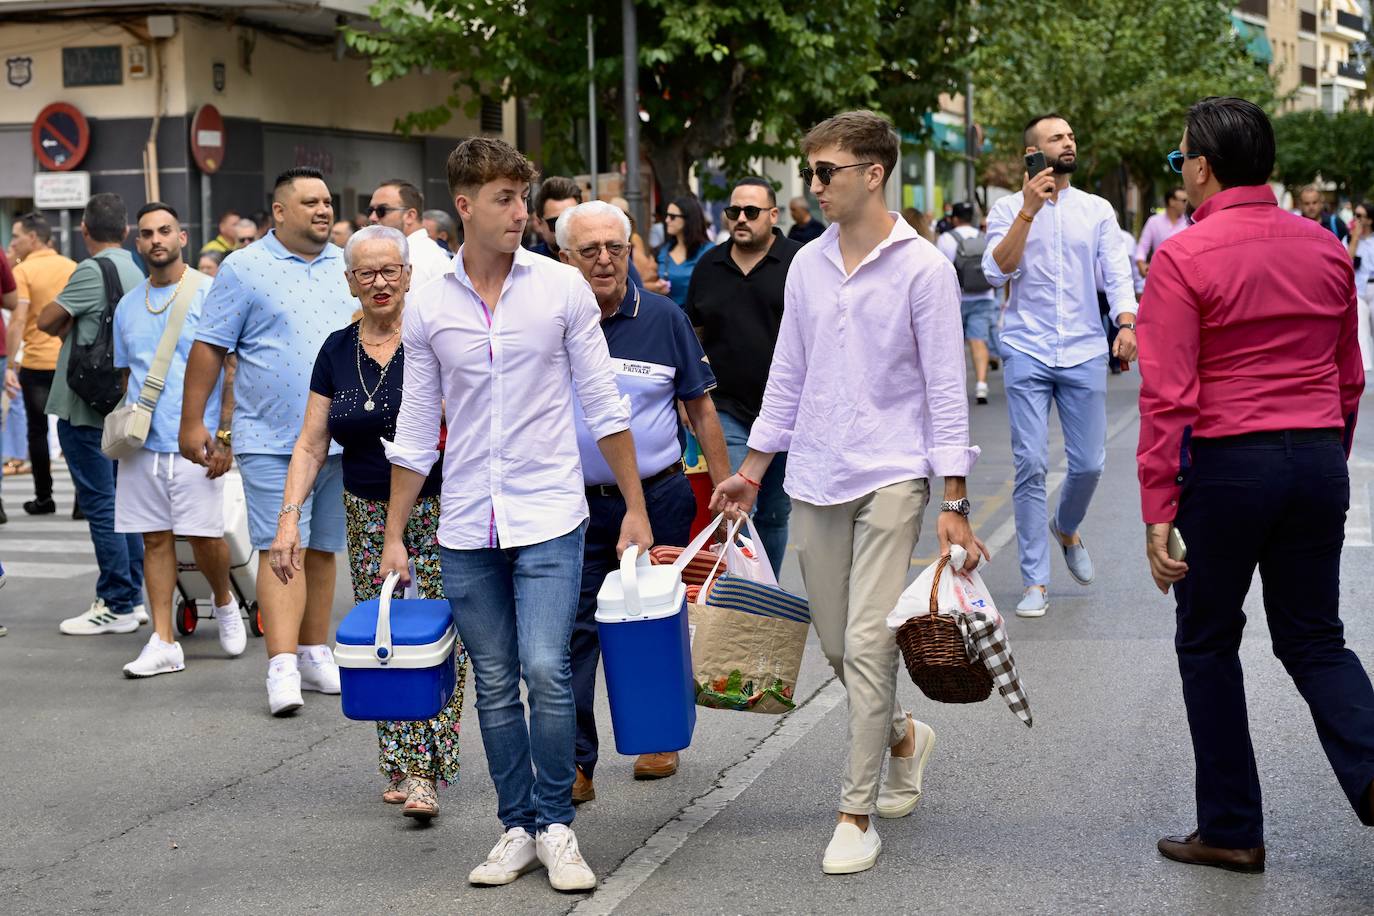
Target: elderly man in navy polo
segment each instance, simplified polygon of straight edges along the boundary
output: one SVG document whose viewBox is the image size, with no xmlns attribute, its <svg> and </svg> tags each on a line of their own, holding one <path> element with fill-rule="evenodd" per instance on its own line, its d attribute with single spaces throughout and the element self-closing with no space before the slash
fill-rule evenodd
<svg viewBox="0 0 1374 916">
<path fill-rule="evenodd" d="M 697 505 L 682 463 L 677 402 L 681 401 L 714 477 L 731 467 L 721 425 L 708 392 L 717 384 L 706 356 L 684 312 L 671 300 L 629 283 L 631 225 L 623 212 L 608 203 L 590 200 L 561 213 L 556 229 L 560 258 L 580 270 L 595 293 L 619 389 L 631 401 L 631 424 L 644 494 L 655 544 L 685 546 Z M 571 661 L 577 724 L 574 804 L 595 798 L 592 780 L 598 749 L 594 704 L 599 644 L 594 616 L 597 592 L 608 573 L 617 567 L 616 545 L 626 507 L 611 472 L 580 412 L 575 406 L 582 467 L 591 519 L 586 534 L 580 603 L 571 641 Z M 634 767 L 635 779 L 655 779 L 673 775 L 678 767 L 677 752 L 640 755 Z"/>
</svg>

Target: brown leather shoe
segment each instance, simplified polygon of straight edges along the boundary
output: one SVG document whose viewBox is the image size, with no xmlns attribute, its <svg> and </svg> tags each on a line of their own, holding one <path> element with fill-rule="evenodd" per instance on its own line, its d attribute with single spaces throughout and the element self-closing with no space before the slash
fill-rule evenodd
<svg viewBox="0 0 1374 916">
<path fill-rule="evenodd" d="M 586 775 L 581 768 L 577 766 L 575 779 L 571 793 L 571 800 L 574 805 L 579 805 L 595 799 L 596 795 L 592 779 Z"/>
<path fill-rule="evenodd" d="M 1262 873 L 1265 869 L 1265 848 L 1261 846 L 1249 849 L 1232 849 L 1208 845 L 1200 839 L 1198 830 L 1185 837 L 1172 836 L 1160 839 L 1157 844 L 1158 851 L 1168 859 L 1187 864 L 1210 866 L 1243 873 Z"/>
<path fill-rule="evenodd" d="M 634 766 L 634 778 L 638 780 L 659 779 L 672 776 L 677 772 L 679 764 L 679 756 L 677 752 L 660 752 L 639 755 Z"/>
</svg>

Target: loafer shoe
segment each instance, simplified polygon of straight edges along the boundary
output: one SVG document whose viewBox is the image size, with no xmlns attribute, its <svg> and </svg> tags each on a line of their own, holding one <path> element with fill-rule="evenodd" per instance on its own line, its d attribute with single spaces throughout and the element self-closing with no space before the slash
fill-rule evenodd
<svg viewBox="0 0 1374 916">
<path fill-rule="evenodd" d="M 539 865 L 535 840 L 522 827 L 515 827 L 506 831 L 487 856 L 486 860 L 471 871 L 468 878 L 470 884 L 482 886 L 497 886 L 509 884 Z"/>
<path fill-rule="evenodd" d="M 912 812 L 922 797 L 923 771 L 935 744 L 935 734 L 932 728 L 924 723 L 909 718 L 908 728 L 915 730 L 915 751 L 911 757 L 889 756 L 887 777 L 876 802 L 876 813 L 882 818 L 901 818 Z"/>
<path fill-rule="evenodd" d="M 822 870 L 824 874 L 851 874 L 871 869 L 876 862 L 883 845 L 871 820 L 867 831 L 862 830 L 855 824 L 844 822 L 837 824 L 823 857 Z"/>
<path fill-rule="evenodd" d="M 1062 542 L 1062 537 L 1055 520 L 1051 519 L 1049 524 L 1050 532 L 1061 549 L 1069 572 L 1072 578 L 1081 585 L 1089 585 L 1095 579 L 1095 572 L 1090 555 L 1080 536 L 1079 542 L 1065 547 Z"/>
<path fill-rule="evenodd" d="M 1209 866 L 1242 873 L 1263 873 L 1265 866 L 1265 850 L 1263 846 L 1247 849 L 1234 849 L 1212 846 L 1200 840 L 1199 832 L 1195 831 L 1185 837 L 1175 836 L 1164 837 L 1158 841 L 1157 848 L 1164 857 L 1185 864 Z"/>
<path fill-rule="evenodd" d="M 640 755 L 635 762 L 633 774 L 636 780 L 660 779 L 672 776 L 677 772 L 679 764 L 679 754 L 675 752 L 661 752 Z"/>
<path fill-rule="evenodd" d="M 1026 588 L 1022 598 L 1015 608 L 1016 616 L 1027 618 L 1038 618 L 1044 616 L 1049 607 L 1046 590 L 1038 585 Z"/>
<path fill-rule="evenodd" d="M 577 767 L 575 779 L 571 791 L 571 800 L 574 805 L 579 805 L 597 798 L 592 778 L 583 771 L 581 767 Z"/>
</svg>

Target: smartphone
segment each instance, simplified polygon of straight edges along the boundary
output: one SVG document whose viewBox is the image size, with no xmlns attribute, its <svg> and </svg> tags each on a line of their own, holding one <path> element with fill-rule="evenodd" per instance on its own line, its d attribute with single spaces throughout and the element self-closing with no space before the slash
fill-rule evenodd
<svg viewBox="0 0 1374 916">
<path fill-rule="evenodd" d="M 1025 162 L 1028 175 L 1033 178 L 1045 170 L 1048 166 L 1044 152 L 1038 150 L 1033 153 L 1025 155 Z"/>
<path fill-rule="evenodd" d="M 1167 551 L 1169 558 L 1178 562 L 1182 562 L 1186 561 L 1187 553 L 1187 547 L 1177 528 L 1171 526 L 1168 536 L 1167 545 Z"/>
</svg>

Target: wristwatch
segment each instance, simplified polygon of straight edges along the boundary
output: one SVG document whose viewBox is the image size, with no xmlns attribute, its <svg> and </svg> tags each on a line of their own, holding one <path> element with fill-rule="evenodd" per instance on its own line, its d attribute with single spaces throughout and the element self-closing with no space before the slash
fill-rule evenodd
<svg viewBox="0 0 1374 916">
<path fill-rule="evenodd" d="M 215 439 L 221 444 L 227 447 L 232 447 L 232 431 L 228 429 L 220 429 L 215 434 Z"/>
<path fill-rule="evenodd" d="M 297 504 L 291 503 L 283 506 L 279 511 L 279 519 L 289 513 L 294 512 L 299 517 L 301 513 L 301 507 Z"/>
<path fill-rule="evenodd" d="M 940 512 L 955 512 L 967 518 L 970 514 L 971 510 L 971 504 L 969 498 L 963 498 L 956 501 L 941 501 L 940 508 Z"/>
<path fill-rule="evenodd" d="M 1126 322 L 1120 323 L 1117 326 L 1119 330 L 1128 330 L 1135 331 L 1137 325 L 1133 322 Z"/>
</svg>

